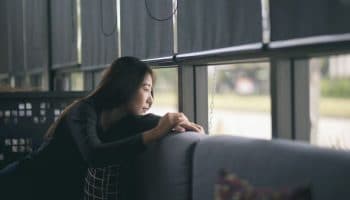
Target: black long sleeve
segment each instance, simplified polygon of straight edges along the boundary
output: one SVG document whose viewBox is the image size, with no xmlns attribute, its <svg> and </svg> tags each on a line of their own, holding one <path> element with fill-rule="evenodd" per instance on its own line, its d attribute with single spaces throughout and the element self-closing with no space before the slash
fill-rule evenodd
<svg viewBox="0 0 350 200">
<path fill-rule="evenodd" d="M 121 129 L 117 130 L 117 126 L 110 131 L 119 131 L 118 135 L 129 135 L 129 136 L 114 140 L 102 141 L 98 134 L 97 127 L 98 118 L 95 108 L 89 103 L 83 101 L 74 108 L 70 112 L 65 119 L 75 142 L 84 159 L 90 167 L 99 167 L 117 163 L 123 160 L 134 157 L 145 149 L 145 146 L 143 142 L 143 137 L 142 133 L 146 129 L 140 130 L 136 133 L 125 133 L 125 130 Z M 154 117 L 150 124 L 154 124 L 158 123 L 159 117 Z"/>
</svg>

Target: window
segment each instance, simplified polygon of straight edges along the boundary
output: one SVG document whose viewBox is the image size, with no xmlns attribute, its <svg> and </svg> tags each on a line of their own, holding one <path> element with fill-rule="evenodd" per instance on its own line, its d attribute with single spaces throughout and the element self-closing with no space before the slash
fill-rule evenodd
<svg viewBox="0 0 350 200">
<path fill-rule="evenodd" d="M 0 91 L 3 92 L 10 90 L 11 86 L 10 85 L 10 79 L 8 74 L 6 73 L 0 73 Z"/>
<path fill-rule="evenodd" d="M 342 55 L 314 58 L 310 59 L 310 107 L 311 129 L 311 143 L 316 145 L 339 149 L 350 149 L 350 54 L 348 55 Z"/>
<path fill-rule="evenodd" d="M 70 73 L 58 73 L 55 77 L 55 90 L 60 91 L 80 91 L 84 90 L 84 83 L 83 72 L 72 72 Z"/>
<path fill-rule="evenodd" d="M 62 73 L 63 74 L 56 74 L 54 78 L 54 86 L 56 91 L 69 91 L 69 80 L 66 74 Z"/>
<path fill-rule="evenodd" d="M 46 91 L 48 90 L 47 77 L 46 73 L 39 72 L 41 73 L 19 75 L 13 76 L 12 76 L 8 74 L 0 74 L 0 91 L 4 92 L 23 91 Z"/>
<path fill-rule="evenodd" d="M 269 69 L 270 71 L 269 63 L 263 62 L 259 63 L 255 63 L 233 64 L 208 66 L 208 95 L 208 113 L 209 135 L 223 134 L 227 134 L 248 137 L 252 137 L 266 139 L 271 139 L 271 110 Z"/>
<path fill-rule="evenodd" d="M 70 83 L 71 81 L 70 90 L 73 91 L 80 91 L 84 90 L 84 82 L 83 73 L 81 72 L 74 72 L 70 74 Z"/>
<path fill-rule="evenodd" d="M 154 86 L 154 101 L 152 106 L 150 110 L 151 113 L 154 113 L 158 115 L 163 115 L 168 112 L 177 112 L 178 110 L 178 72 L 177 68 L 161 68 L 157 69 L 153 69 L 155 73 L 156 77 L 156 82 Z"/>
<path fill-rule="evenodd" d="M 43 75 L 43 73 L 38 73 L 40 74 L 34 74 L 30 75 L 30 85 L 33 91 L 34 90 L 40 91 L 44 91 L 48 90 L 47 85 L 48 87 L 46 76 Z"/>
</svg>

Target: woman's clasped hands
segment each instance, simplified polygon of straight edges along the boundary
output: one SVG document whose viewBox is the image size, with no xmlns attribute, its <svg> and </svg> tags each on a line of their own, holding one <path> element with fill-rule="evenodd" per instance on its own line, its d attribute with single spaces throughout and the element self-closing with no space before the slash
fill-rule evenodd
<svg viewBox="0 0 350 200">
<path fill-rule="evenodd" d="M 192 131 L 204 134 L 204 130 L 202 126 L 192 122 L 188 120 L 188 118 L 184 115 L 185 114 L 180 112 L 176 112 L 174 113 L 166 113 L 160 120 L 156 128 L 158 128 L 161 132 L 165 134 L 171 131 L 172 132 L 181 133 L 187 131 Z"/>
</svg>

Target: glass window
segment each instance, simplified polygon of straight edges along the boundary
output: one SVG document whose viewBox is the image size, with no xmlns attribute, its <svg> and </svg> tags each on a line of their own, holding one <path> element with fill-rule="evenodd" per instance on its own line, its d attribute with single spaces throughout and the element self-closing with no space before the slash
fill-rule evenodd
<svg viewBox="0 0 350 200">
<path fill-rule="evenodd" d="M 0 74 L 0 91 L 4 92 L 13 91 L 45 91 L 48 89 L 48 85 L 46 80 L 46 76 L 47 77 L 45 73 L 36 73 L 34 74 L 20 75 L 12 76 L 8 74 Z"/>
<path fill-rule="evenodd" d="M 310 107 L 311 129 L 311 143 L 316 145 L 339 149 L 350 149 L 350 54 L 346 55 L 341 55 L 325 57 L 313 58 L 310 61 Z"/>
<path fill-rule="evenodd" d="M 218 65 L 208 66 L 208 91 L 209 96 L 208 103 L 208 113 L 209 135 L 225 134 L 266 139 L 271 139 L 271 119 L 270 80 L 269 76 L 270 72 L 270 68 L 269 63 L 262 62 L 260 63 L 253 63 Z"/>
<path fill-rule="evenodd" d="M 71 91 L 80 91 L 84 90 L 84 82 L 83 73 L 81 72 L 74 72 L 70 74 L 70 78 L 71 86 L 70 85 Z"/>
<path fill-rule="evenodd" d="M 10 79 L 8 74 L 6 73 L 0 73 L 0 92 L 4 92 L 9 91 L 11 90 Z"/>
<path fill-rule="evenodd" d="M 150 110 L 151 113 L 154 113 L 159 115 L 163 115 L 168 112 L 177 112 L 178 110 L 178 72 L 177 68 L 161 68 L 157 69 L 153 69 L 155 73 L 156 77 L 156 82 L 154 86 L 154 101 L 152 106 Z"/>
<path fill-rule="evenodd" d="M 30 75 L 30 82 L 31 90 L 41 91 L 45 91 L 48 90 L 48 85 L 46 77 L 44 73 L 37 73 L 39 74 L 34 74 Z"/>
<path fill-rule="evenodd" d="M 67 75 L 68 74 L 62 73 L 57 73 L 54 78 L 54 86 L 56 91 L 69 91 L 70 87 L 69 88 L 70 84 L 69 81 L 70 81 Z"/>
<path fill-rule="evenodd" d="M 84 79 L 83 72 L 72 72 L 68 73 L 57 73 L 54 80 L 55 80 L 55 90 L 60 91 L 83 91 L 84 89 Z"/>
</svg>

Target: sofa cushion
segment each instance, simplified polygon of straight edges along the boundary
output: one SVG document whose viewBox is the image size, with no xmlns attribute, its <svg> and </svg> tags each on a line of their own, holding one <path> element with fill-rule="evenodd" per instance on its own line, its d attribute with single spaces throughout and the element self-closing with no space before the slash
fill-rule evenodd
<svg viewBox="0 0 350 200">
<path fill-rule="evenodd" d="M 315 147 L 304 143 L 281 140 L 276 140 L 270 141 L 229 136 L 217 136 L 203 139 L 197 145 L 194 153 L 193 176 L 193 200 L 206 200 L 213 199 L 214 195 L 214 187 L 217 173 L 220 169 L 224 168 L 233 172 L 242 179 L 249 180 L 251 184 L 257 187 L 276 187 L 301 184 L 304 183 L 311 183 L 312 198 L 316 200 L 343 199 L 348 199 L 350 195 L 350 191 L 348 187 L 350 184 L 350 151 L 337 151 L 329 149 Z"/>
<path fill-rule="evenodd" d="M 201 138 L 206 136 L 197 133 L 189 132 L 178 134 L 171 134 L 160 141 L 148 146 L 146 151 L 136 163 L 136 169 L 134 170 L 137 174 L 138 183 L 140 184 L 138 187 L 138 196 L 144 200 L 186 200 L 191 198 L 190 188 L 191 183 L 192 156 L 195 145 Z"/>
</svg>

